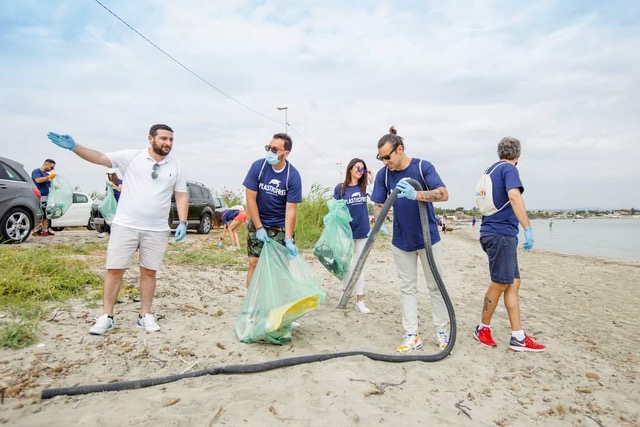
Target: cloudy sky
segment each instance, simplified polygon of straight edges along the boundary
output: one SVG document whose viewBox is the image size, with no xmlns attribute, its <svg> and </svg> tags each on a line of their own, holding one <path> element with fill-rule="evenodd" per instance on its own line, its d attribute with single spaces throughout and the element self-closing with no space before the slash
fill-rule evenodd
<svg viewBox="0 0 640 427">
<path fill-rule="evenodd" d="M 0 18 L 0 113 L 3 134 L 0 155 L 21 161 L 30 172 L 49 156 L 57 161 L 57 172 L 66 175 L 85 192 L 104 189 L 104 170 L 52 145 L 45 137 L 48 130 L 70 134 L 81 144 L 103 151 L 146 147 L 148 127 L 155 123 L 167 123 L 175 129 L 174 154 L 187 166 L 188 178 L 205 183 L 214 190 L 240 191 L 249 163 L 261 157 L 272 134 L 285 130 L 285 105 L 294 147 L 289 159 L 301 172 L 306 192 L 315 183 L 332 187 L 344 178 L 344 168 L 352 157 L 363 157 L 370 169 L 379 170 L 382 164 L 375 160 L 377 140 L 394 124 L 405 139 L 407 154 L 433 161 L 449 191 L 451 199 L 442 207 L 473 207 L 475 186 L 484 169 L 496 159 L 495 148 L 501 137 L 512 134 L 522 141 L 523 153 L 518 166 L 526 189 L 524 196 L 528 209 L 597 207 L 605 209 L 639 207 L 640 115 L 640 1 L 484 1 L 362 0 L 344 1 L 100 0 L 113 14 L 95 0 L 2 0 Z"/>
</svg>

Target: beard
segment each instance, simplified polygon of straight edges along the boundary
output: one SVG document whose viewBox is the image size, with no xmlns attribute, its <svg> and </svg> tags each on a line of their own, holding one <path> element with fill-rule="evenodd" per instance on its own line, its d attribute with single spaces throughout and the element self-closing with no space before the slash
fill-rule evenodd
<svg viewBox="0 0 640 427">
<path fill-rule="evenodd" d="M 169 154 L 172 148 L 171 146 L 159 144 L 160 143 L 156 143 L 155 138 L 154 138 L 151 144 L 151 147 L 154 153 L 161 156 L 165 156 Z"/>
</svg>

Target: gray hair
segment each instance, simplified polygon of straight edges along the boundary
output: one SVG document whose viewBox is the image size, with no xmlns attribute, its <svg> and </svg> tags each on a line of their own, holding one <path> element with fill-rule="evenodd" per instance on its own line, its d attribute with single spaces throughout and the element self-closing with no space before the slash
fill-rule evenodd
<svg viewBox="0 0 640 427">
<path fill-rule="evenodd" d="M 514 137 L 509 136 L 502 138 L 498 144 L 497 151 L 498 157 L 501 159 L 514 160 L 519 158 L 521 154 L 521 145 L 519 140 Z"/>
</svg>

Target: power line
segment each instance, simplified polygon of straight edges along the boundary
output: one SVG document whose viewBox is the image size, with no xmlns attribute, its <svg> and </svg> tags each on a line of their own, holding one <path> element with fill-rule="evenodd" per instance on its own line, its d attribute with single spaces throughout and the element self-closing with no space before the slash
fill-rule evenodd
<svg viewBox="0 0 640 427">
<path fill-rule="evenodd" d="M 199 80 L 229 99 L 248 110 L 264 118 L 280 124 L 280 121 L 265 115 L 236 99 L 215 86 L 207 80 L 189 68 L 153 42 L 133 27 L 102 3 L 98 0 L 93 0 L 122 23 L 163 54 Z M 315 149 L 313 145 L 306 140 L 303 135 L 288 123 L 285 124 L 290 127 L 318 156 L 322 160 L 328 163 L 328 161 L 323 158 L 322 154 Z"/>
<path fill-rule="evenodd" d="M 281 122 L 277 120 L 259 112 L 231 96 L 215 86 L 175 58 L 168 53 L 146 37 L 116 14 L 106 6 L 98 0 L 93 0 L 97 3 L 117 19 L 163 54 L 195 77 L 204 83 L 224 96 L 250 111 L 262 117 L 280 124 Z"/>
</svg>

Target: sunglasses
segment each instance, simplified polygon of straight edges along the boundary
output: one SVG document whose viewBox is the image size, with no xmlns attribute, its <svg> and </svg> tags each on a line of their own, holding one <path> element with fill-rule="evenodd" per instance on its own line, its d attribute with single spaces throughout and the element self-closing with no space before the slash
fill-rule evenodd
<svg viewBox="0 0 640 427">
<path fill-rule="evenodd" d="M 270 151 L 274 154 L 278 154 L 279 150 L 280 151 L 277 147 L 269 145 L 265 145 L 265 151 Z M 281 151 L 285 151 L 284 149 Z"/>
<path fill-rule="evenodd" d="M 365 173 L 368 171 L 364 168 L 360 167 L 356 167 L 356 172 L 361 173 Z"/>
<path fill-rule="evenodd" d="M 156 180 L 158 176 L 158 172 L 157 171 L 161 165 L 157 163 L 156 162 L 153 166 L 153 170 L 151 174 L 152 179 Z"/>
<path fill-rule="evenodd" d="M 376 157 L 376 159 L 382 161 L 386 161 L 390 160 L 392 154 L 395 152 L 398 147 L 399 146 L 395 146 L 387 155 L 381 156 L 378 154 Z"/>
</svg>

